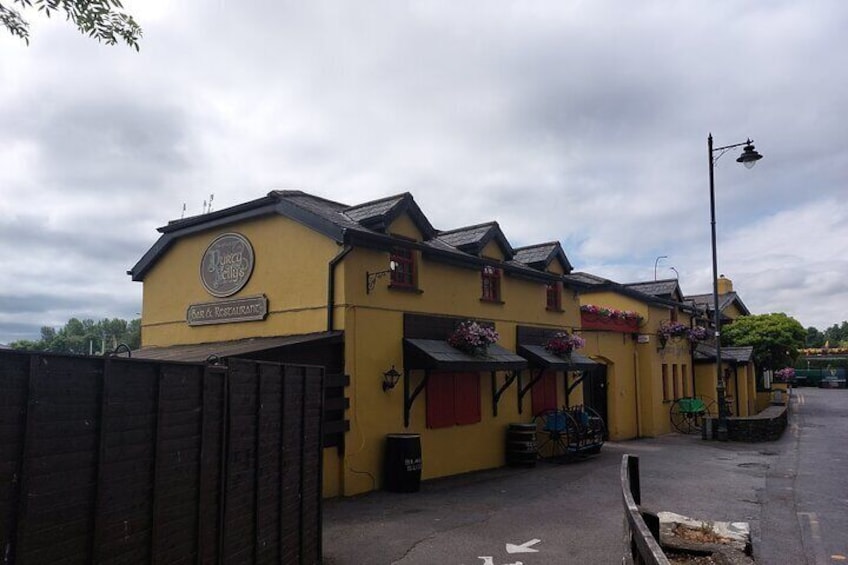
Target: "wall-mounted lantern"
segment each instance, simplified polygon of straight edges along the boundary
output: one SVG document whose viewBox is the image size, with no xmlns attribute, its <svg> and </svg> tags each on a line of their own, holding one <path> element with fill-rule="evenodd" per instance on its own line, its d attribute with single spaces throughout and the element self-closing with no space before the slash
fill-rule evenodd
<svg viewBox="0 0 848 565">
<path fill-rule="evenodd" d="M 384 392 L 393 389 L 397 384 L 402 374 L 396 370 L 393 364 L 390 369 L 383 373 L 383 380 L 382 387 Z"/>
<path fill-rule="evenodd" d="M 389 261 L 389 268 L 386 270 L 373 273 L 366 271 L 366 294 L 370 294 L 370 292 L 374 289 L 377 279 L 384 277 L 385 275 L 395 271 L 397 267 L 397 263 L 394 261 Z"/>
</svg>

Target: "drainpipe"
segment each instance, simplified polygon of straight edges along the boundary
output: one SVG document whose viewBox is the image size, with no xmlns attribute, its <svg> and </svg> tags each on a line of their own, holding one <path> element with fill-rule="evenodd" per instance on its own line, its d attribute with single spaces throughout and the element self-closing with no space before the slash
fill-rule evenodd
<svg viewBox="0 0 848 565">
<path fill-rule="evenodd" d="M 741 416 L 740 405 L 740 399 L 739 401 L 740 394 L 739 383 L 738 368 L 738 364 L 734 362 L 734 374 L 735 394 L 736 414 L 737 418 Z"/>
<path fill-rule="evenodd" d="M 335 268 L 341 261 L 353 248 L 349 245 L 345 245 L 343 249 L 328 262 L 328 281 L 327 312 L 327 331 L 333 331 L 334 323 L 335 291 Z"/>
<path fill-rule="evenodd" d="M 642 437 L 641 422 L 640 414 L 641 410 L 639 378 L 639 363 L 638 352 L 634 347 L 633 358 L 634 382 L 635 411 L 636 423 L 636 437 L 638 438 Z"/>
</svg>

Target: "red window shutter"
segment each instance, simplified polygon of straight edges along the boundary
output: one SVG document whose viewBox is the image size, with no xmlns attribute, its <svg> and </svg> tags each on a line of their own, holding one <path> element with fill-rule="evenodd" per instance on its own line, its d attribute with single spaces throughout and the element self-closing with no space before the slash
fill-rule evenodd
<svg viewBox="0 0 848 565">
<path fill-rule="evenodd" d="M 531 388 L 531 392 L 532 414 L 535 416 L 547 410 L 553 410 L 557 408 L 556 371 L 545 371 L 543 375 Z"/>
<path fill-rule="evenodd" d="M 454 373 L 432 372 L 429 376 L 426 385 L 426 424 L 428 428 L 440 428 L 453 426 L 455 422 L 454 389 Z"/>
<path fill-rule="evenodd" d="M 455 423 L 458 425 L 465 425 L 481 422 L 481 416 L 480 373 L 472 372 L 474 373 L 454 373 L 454 380 L 455 402 Z"/>
</svg>

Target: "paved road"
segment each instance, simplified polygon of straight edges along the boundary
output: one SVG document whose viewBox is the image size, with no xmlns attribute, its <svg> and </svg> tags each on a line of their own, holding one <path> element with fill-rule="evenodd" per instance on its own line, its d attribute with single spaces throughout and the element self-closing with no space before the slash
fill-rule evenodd
<svg viewBox="0 0 848 565">
<path fill-rule="evenodd" d="M 808 388 L 794 390 L 793 413 L 789 429 L 777 446 L 781 449 L 777 464 L 768 469 L 760 528 L 763 535 L 759 547 L 762 563 L 783 563 L 826 564 L 848 562 L 848 437 L 848 389 L 832 390 Z"/>
<path fill-rule="evenodd" d="M 779 442 L 756 444 L 706 442 L 695 436 L 672 434 L 655 439 L 607 443 L 600 455 L 574 464 L 541 464 L 533 469 L 501 469 L 424 483 L 419 494 L 375 493 L 355 498 L 329 501 L 324 507 L 324 553 L 326 565 L 544 565 L 565 563 L 620 564 L 623 514 L 620 496 L 619 470 L 622 453 L 634 453 L 640 456 L 643 504 L 653 510 L 667 510 L 702 520 L 750 521 L 757 563 L 777 565 L 835 563 L 848 554 L 846 526 L 848 488 L 846 484 L 844 447 L 848 446 L 848 390 L 801 389 L 792 400 L 795 406 L 791 428 Z M 537 552 L 509 553 L 507 544 L 528 548 Z"/>
</svg>

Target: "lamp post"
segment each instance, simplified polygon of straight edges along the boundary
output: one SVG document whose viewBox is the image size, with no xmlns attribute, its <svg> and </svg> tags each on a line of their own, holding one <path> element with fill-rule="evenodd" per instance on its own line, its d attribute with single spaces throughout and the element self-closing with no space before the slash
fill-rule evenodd
<svg viewBox="0 0 848 565">
<path fill-rule="evenodd" d="M 654 270 L 654 279 L 656 282 L 657 278 L 657 266 L 660 260 L 663 259 L 668 258 L 668 256 L 660 256 L 656 257 L 655 261 Z"/>
<path fill-rule="evenodd" d="M 710 132 L 708 139 L 709 176 L 710 188 L 711 237 L 712 259 L 714 325 L 716 348 L 716 360 L 718 419 L 717 436 L 720 441 L 727 441 L 727 414 L 724 377 L 722 373 L 721 337 L 721 314 L 719 308 L 718 277 L 716 242 L 715 199 L 714 180 L 714 166 L 717 160 L 727 151 L 737 147 L 744 146 L 743 152 L 736 160 L 747 168 L 751 169 L 762 156 L 754 148 L 753 141 L 749 138 L 745 142 L 713 148 L 713 138 Z"/>
</svg>

